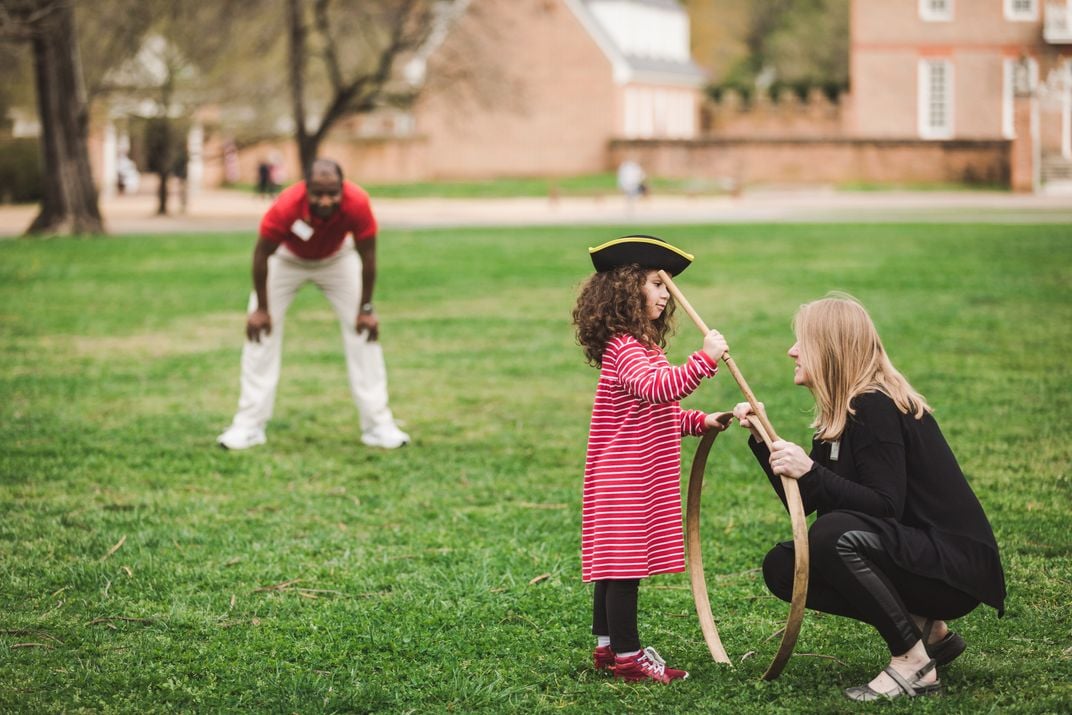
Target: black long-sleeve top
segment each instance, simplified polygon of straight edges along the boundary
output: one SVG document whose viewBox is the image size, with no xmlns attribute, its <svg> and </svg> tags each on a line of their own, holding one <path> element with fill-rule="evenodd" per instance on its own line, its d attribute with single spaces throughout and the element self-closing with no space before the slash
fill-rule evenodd
<svg viewBox="0 0 1072 715">
<path fill-rule="evenodd" d="M 895 563 L 908 571 L 942 581 L 1003 612 L 1006 590 L 998 548 L 985 514 L 932 415 L 925 413 L 921 420 L 901 412 L 890 397 L 878 391 L 855 396 L 845 430 L 837 442 L 814 440 L 810 455 L 816 465 L 797 480 L 806 513 L 817 511 L 819 516 L 832 511 L 850 511 L 872 524 Z M 786 499 L 780 479 L 771 472 L 767 447 L 753 439 L 749 444 L 782 501 Z"/>
</svg>

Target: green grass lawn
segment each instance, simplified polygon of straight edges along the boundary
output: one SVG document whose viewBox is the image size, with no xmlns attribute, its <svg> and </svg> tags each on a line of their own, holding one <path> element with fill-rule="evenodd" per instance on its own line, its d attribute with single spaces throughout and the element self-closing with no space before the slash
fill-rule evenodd
<svg viewBox="0 0 1072 715">
<path fill-rule="evenodd" d="M 365 187 L 373 197 L 394 198 L 497 198 L 561 196 L 566 197 L 593 197 L 622 194 L 614 172 L 596 174 L 543 178 L 505 177 L 488 180 L 411 182 L 398 184 L 372 184 Z M 663 195 L 714 195 L 727 193 L 729 189 L 724 182 L 697 178 L 683 179 L 653 176 L 647 182 L 652 193 Z"/>
<path fill-rule="evenodd" d="M 362 184 L 375 200 L 381 198 L 411 199 L 416 198 L 450 198 L 473 199 L 559 196 L 564 197 L 595 197 L 620 195 L 615 172 L 554 177 L 501 177 L 485 180 L 441 180 L 398 183 Z M 1006 191 L 1007 186 L 994 184 L 946 182 L 918 182 L 910 184 L 865 182 L 846 182 L 836 186 L 837 190 L 850 192 L 915 191 Z M 650 176 L 648 182 L 653 195 L 701 196 L 725 195 L 737 189 L 725 180 L 694 178 L 681 179 L 668 177 Z M 231 187 L 254 193 L 257 189 L 255 184 L 239 183 Z"/>
<path fill-rule="evenodd" d="M 713 664 L 702 641 L 684 574 L 655 577 L 641 587 L 641 636 L 692 677 L 670 687 L 617 684 L 590 671 L 590 589 L 579 581 L 579 505 L 586 432 L 596 376 L 574 343 L 568 316 L 578 287 L 590 270 L 586 248 L 625 232 L 626 227 L 392 231 L 381 236 L 377 297 L 395 412 L 416 443 L 393 453 L 362 448 L 346 383 L 337 326 L 324 298 L 308 287 L 289 316 L 283 377 L 267 446 L 228 454 L 213 444 L 234 410 L 252 239 L 245 234 L 2 241 L 0 258 L 0 712 L 396 712 L 858 712 L 870 709 L 841 699 L 840 688 L 869 680 L 885 663 L 882 640 L 864 625 L 809 612 L 794 656 L 777 682 L 761 682 L 788 608 L 767 594 L 756 568 L 771 543 L 790 538 L 789 522 L 736 429 L 717 443 L 704 496 L 704 543 L 715 614 L 734 668 Z M 884 712 L 1068 712 L 1072 698 L 1072 480 L 1068 426 L 1072 411 L 1072 234 L 1063 226 L 913 225 L 641 227 L 665 236 L 698 256 L 678 284 L 709 323 L 726 333 L 738 364 L 785 439 L 807 441 L 809 394 L 791 384 L 790 319 L 797 305 L 834 289 L 848 290 L 868 304 L 896 363 L 927 397 L 990 517 L 1003 553 L 1010 595 L 1004 620 L 984 606 L 955 624 L 970 650 L 942 674 L 944 697 L 869 707 Z M 726 409 L 740 399 L 726 372 L 687 400 L 689 406 Z M 676 362 L 700 345 L 692 325 L 681 323 L 669 351 Z"/>
<path fill-rule="evenodd" d="M 378 198 L 507 198 L 533 196 L 544 197 L 554 194 L 565 196 L 590 196 L 619 194 L 615 173 L 596 174 L 561 177 L 557 179 L 538 178 L 508 177 L 489 180 L 470 180 L 414 182 L 386 184 L 374 184 L 367 187 L 370 194 Z M 659 188 L 669 192 L 675 190 L 681 182 L 663 181 Z"/>
</svg>

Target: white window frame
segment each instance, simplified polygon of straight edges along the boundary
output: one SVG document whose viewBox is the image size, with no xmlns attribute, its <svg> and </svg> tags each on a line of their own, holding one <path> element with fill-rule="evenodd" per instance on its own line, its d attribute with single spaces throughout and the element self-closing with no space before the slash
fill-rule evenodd
<svg viewBox="0 0 1072 715">
<path fill-rule="evenodd" d="M 1029 9 L 1023 10 L 1017 9 L 1017 0 L 1003 0 L 1004 19 L 1013 22 L 1033 22 L 1039 20 L 1039 0 L 1025 0 L 1030 3 Z"/>
<path fill-rule="evenodd" d="M 1061 151 L 1063 159 L 1072 159 L 1072 57 L 1065 60 L 1061 69 L 1065 73 L 1061 100 L 1062 108 L 1062 132 Z"/>
<path fill-rule="evenodd" d="M 1002 113 L 1002 137 L 1010 140 L 1015 138 L 1014 115 L 1015 79 L 1016 67 L 1018 60 L 1014 58 L 1006 57 L 1003 62 Z"/>
<path fill-rule="evenodd" d="M 934 0 L 919 0 L 918 6 L 920 19 L 926 22 L 947 22 L 953 20 L 954 12 L 954 0 L 944 0 L 945 6 L 944 10 L 936 8 Z"/>
<path fill-rule="evenodd" d="M 954 133 L 954 67 L 951 59 L 944 57 L 924 57 L 919 60 L 918 69 L 918 127 L 920 138 L 934 140 L 952 139 Z M 940 88 L 943 96 L 937 99 L 944 103 L 945 121 L 939 125 L 934 124 L 931 108 L 935 98 L 933 94 L 933 70 L 940 66 L 945 74 L 945 86 Z"/>
</svg>

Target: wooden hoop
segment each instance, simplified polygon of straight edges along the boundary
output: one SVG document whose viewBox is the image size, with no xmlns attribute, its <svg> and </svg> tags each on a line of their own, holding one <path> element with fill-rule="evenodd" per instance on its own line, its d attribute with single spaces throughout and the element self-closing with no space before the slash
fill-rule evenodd
<svg viewBox="0 0 1072 715">
<path fill-rule="evenodd" d="M 697 448 L 691 469 L 687 495 L 686 520 L 686 532 L 688 548 L 688 567 L 691 589 L 702 633 L 713 659 L 717 662 L 732 665 L 720 639 L 711 608 L 705 576 L 700 535 L 700 514 L 701 496 L 707 457 L 714 442 L 720 432 L 716 430 L 707 432 L 701 439 Z"/>
<path fill-rule="evenodd" d="M 795 556 L 794 563 L 794 581 L 791 605 L 778 650 L 762 677 L 767 681 L 778 677 L 791 656 L 799 635 L 805 608 L 809 571 L 809 554 L 807 524 L 797 481 L 783 476 L 781 480 L 792 525 Z M 690 580 L 702 632 L 714 659 L 718 662 L 729 662 L 718 636 L 711 610 L 703 572 L 702 552 L 699 535 L 700 495 L 706 462 L 714 437 L 708 440 L 706 434 L 695 455 L 690 476 L 686 514 L 686 530 L 688 535 Z M 769 449 L 778 436 L 727 350 L 722 358 L 755 413 L 757 430 Z M 704 336 L 710 330 L 665 271 L 659 270 L 659 276 L 675 299 L 686 312 Z"/>
</svg>

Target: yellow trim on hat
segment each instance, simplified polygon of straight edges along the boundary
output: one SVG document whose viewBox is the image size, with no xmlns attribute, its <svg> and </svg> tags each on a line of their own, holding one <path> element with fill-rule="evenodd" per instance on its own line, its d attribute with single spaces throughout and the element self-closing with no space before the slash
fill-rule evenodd
<svg viewBox="0 0 1072 715">
<path fill-rule="evenodd" d="M 596 247 L 590 247 L 588 250 L 591 255 L 599 251 L 618 244 L 625 243 L 644 243 L 667 249 L 685 258 L 690 262 L 694 261 L 694 256 L 664 241 L 656 239 L 640 236 L 627 236 L 609 241 Z"/>
</svg>

